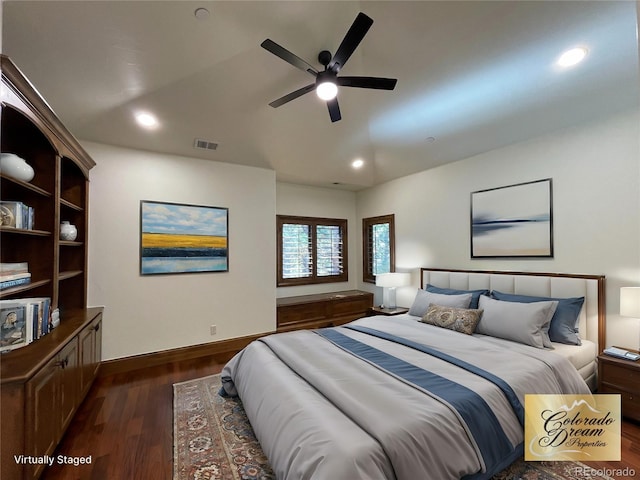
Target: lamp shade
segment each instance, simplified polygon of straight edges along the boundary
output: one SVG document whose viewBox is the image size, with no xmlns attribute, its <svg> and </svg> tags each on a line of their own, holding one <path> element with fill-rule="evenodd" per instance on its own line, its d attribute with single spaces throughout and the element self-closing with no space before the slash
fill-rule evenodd
<svg viewBox="0 0 640 480">
<path fill-rule="evenodd" d="M 622 287 L 620 290 L 620 316 L 640 318 L 640 287 Z"/>
<path fill-rule="evenodd" d="M 393 273 L 385 273 L 376 275 L 376 286 L 383 287 L 399 287 L 406 286 L 410 285 L 410 273 L 401 273 L 395 272 Z"/>
</svg>

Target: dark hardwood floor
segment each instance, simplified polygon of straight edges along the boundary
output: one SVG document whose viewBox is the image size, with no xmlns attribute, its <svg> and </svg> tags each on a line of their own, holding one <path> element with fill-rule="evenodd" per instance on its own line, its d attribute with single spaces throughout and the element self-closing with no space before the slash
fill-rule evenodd
<svg viewBox="0 0 640 480">
<path fill-rule="evenodd" d="M 219 373 L 224 365 L 209 358 L 200 358 L 119 374 L 97 379 L 73 420 L 55 454 L 73 457 L 91 457 L 91 465 L 55 465 L 45 470 L 41 478 L 47 480 L 125 480 L 171 480 L 173 475 L 173 384 L 209 375 Z"/>
<path fill-rule="evenodd" d="M 55 454 L 73 457 L 91 457 L 91 465 L 58 465 L 45 469 L 42 480 L 111 480 L 116 479 L 139 480 L 171 480 L 173 472 L 173 384 L 221 372 L 223 364 L 207 358 L 201 358 L 98 378 L 72 422 Z M 622 462 L 589 462 L 590 466 L 597 469 L 622 469 L 628 467 L 634 470 L 636 476 L 640 479 L 640 425 L 624 421 L 622 429 Z M 608 473 L 613 477 L 622 480 L 629 480 L 633 477 Z"/>
<path fill-rule="evenodd" d="M 596 469 L 609 469 L 613 471 L 607 474 L 617 480 L 631 480 L 636 478 L 640 478 L 640 424 L 630 421 L 624 421 L 622 425 L 621 454 L 621 462 L 582 462 Z M 631 473 L 623 472 L 626 467 Z M 618 473 L 617 470 L 623 470 Z"/>
</svg>

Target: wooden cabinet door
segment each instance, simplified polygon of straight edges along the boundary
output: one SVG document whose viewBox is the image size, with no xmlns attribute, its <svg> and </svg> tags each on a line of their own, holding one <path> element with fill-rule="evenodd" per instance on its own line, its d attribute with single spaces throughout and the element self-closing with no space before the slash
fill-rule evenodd
<svg viewBox="0 0 640 480">
<path fill-rule="evenodd" d="M 55 420 L 59 411 L 59 393 L 58 364 L 59 360 L 57 356 L 52 359 L 31 379 L 27 383 L 26 437 L 25 454 L 38 457 L 52 453 L 57 443 L 59 429 Z M 43 465 L 25 465 L 25 478 L 38 478 L 43 468 Z"/>
<path fill-rule="evenodd" d="M 94 362 L 94 368 L 93 375 L 94 379 L 97 376 L 102 356 L 102 314 L 100 314 L 93 323 L 95 324 L 94 330 L 95 332 L 95 346 L 94 353 L 95 351 Z"/>
<path fill-rule="evenodd" d="M 79 336 L 80 348 L 80 372 L 81 376 L 80 387 L 80 391 L 81 397 L 84 397 L 87 393 L 93 379 L 95 367 L 94 365 L 95 351 L 95 334 L 94 325 L 93 322 L 83 329 Z"/>
<path fill-rule="evenodd" d="M 58 430 L 58 437 L 55 441 L 59 440 L 69 424 L 72 418 L 76 408 L 79 403 L 80 388 L 80 379 L 78 338 L 74 337 L 58 354 L 59 371 L 59 384 L 60 382 L 59 397 L 60 402 L 59 406 L 57 426 Z"/>
<path fill-rule="evenodd" d="M 79 336 L 80 348 L 80 373 L 81 377 L 80 384 L 80 399 L 84 398 L 97 374 L 98 369 L 101 359 L 102 329 L 102 315 L 100 315 L 93 321 L 83 329 Z"/>
</svg>

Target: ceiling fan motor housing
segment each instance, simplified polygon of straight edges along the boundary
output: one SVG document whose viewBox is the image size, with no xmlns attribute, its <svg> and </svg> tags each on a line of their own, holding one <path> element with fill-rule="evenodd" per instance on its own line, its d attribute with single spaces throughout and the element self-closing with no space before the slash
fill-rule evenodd
<svg viewBox="0 0 640 480">
<path fill-rule="evenodd" d="M 332 56 L 330 52 L 326 50 L 322 50 L 318 55 L 318 59 L 319 63 L 325 67 L 325 69 L 330 62 L 332 58 Z"/>
</svg>

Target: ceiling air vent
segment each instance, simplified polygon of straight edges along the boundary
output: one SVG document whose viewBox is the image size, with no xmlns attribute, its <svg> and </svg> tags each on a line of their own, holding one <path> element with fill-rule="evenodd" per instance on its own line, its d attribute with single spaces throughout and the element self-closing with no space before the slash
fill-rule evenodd
<svg viewBox="0 0 640 480">
<path fill-rule="evenodd" d="M 209 150 L 214 151 L 218 148 L 218 143 L 196 138 L 194 143 L 194 147 L 198 149 Z"/>
</svg>

